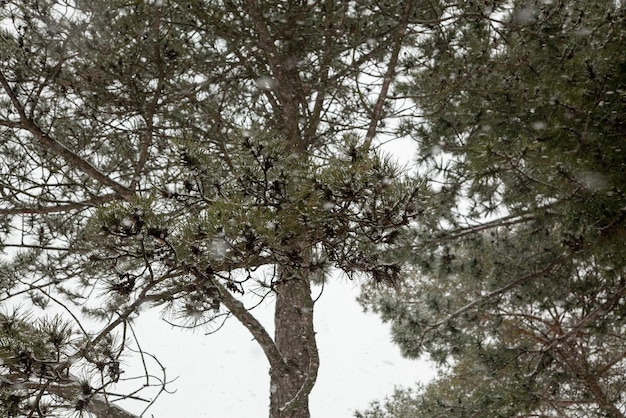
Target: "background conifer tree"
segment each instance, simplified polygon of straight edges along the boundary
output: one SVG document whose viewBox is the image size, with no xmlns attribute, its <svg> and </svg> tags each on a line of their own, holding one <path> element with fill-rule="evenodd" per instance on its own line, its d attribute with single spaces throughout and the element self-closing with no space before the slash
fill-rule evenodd
<svg viewBox="0 0 626 418">
<path fill-rule="evenodd" d="M 626 415 L 624 328 L 626 285 L 626 119 L 626 57 L 624 53 L 626 21 L 623 7 L 613 1 L 438 2 L 438 7 L 447 17 L 402 64 L 413 70 L 407 82 L 394 93 L 415 100 L 417 118 L 402 127 L 419 141 L 421 163 L 430 173 L 431 190 L 437 190 L 438 217 L 416 229 L 412 249 L 407 256 L 414 261 L 414 279 L 382 297 L 366 292 L 361 300 L 393 324 L 394 338 L 407 356 L 427 355 L 443 368 L 439 379 L 415 391 L 402 390 L 358 417 L 622 417 Z"/>
</svg>

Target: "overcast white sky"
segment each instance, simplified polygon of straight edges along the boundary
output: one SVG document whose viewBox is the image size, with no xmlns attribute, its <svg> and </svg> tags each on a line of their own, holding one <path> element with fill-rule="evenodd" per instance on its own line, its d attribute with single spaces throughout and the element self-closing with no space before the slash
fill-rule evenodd
<svg viewBox="0 0 626 418">
<path fill-rule="evenodd" d="M 136 324 L 144 349 L 157 355 L 166 367 L 169 378 L 180 376 L 169 388 L 178 391 L 172 395 L 162 395 L 146 416 L 158 418 L 195 417 L 245 418 L 266 417 L 269 410 L 269 385 L 268 364 L 261 350 L 244 327 L 233 318 L 225 327 L 212 335 L 175 329 L 158 319 L 156 313 L 146 312 Z M 433 372 L 424 361 L 413 361 L 401 358 L 397 347 L 392 344 L 388 325 L 382 324 L 377 314 L 365 313 L 355 299 L 359 293 L 358 283 L 342 278 L 330 281 L 316 305 L 315 318 L 321 361 L 318 380 L 311 396 L 310 405 L 312 418 L 351 418 L 355 409 L 363 409 L 372 401 L 391 393 L 395 385 L 411 385 L 432 376 Z M 271 305 L 255 311 L 261 322 L 273 333 Z"/>
</svg>

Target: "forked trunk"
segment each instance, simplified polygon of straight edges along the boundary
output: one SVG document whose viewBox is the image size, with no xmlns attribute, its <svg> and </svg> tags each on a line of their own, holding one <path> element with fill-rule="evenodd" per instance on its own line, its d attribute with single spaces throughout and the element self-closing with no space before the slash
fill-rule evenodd
<svg viewBox="0 0 626 418">
<path fill-rule="evenodd" d="M 285 367 L 278 369 L 273 367 L 270 371 L 271 379 L 270 412 L 270 418 L 310 418 L 308 398 L 316 380 L 319 364 L 319 360 L 314 330 L 313 319 L 314 302 L 311 297 L 310 282 L 308 272 L 303 269 L 283 271 L 280 280 L 276 285 L 275 332 L 275 343 L 285 362 Z"/>
</svg>

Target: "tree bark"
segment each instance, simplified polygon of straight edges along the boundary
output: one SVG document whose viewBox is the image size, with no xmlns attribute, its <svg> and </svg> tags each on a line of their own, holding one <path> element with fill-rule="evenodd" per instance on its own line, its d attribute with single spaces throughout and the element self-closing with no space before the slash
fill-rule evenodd
<svg viewBox="0 0 626 418">
<path fill-rule="evenodd" d="M 282 270 L 280 280 L 276 285 L 275 330 L 275 343 L 285 362 L 285 368 L 271 368 L 270 373 L 271 379 L 270 394 L 270 418 L 310 418 L 308 398 L 316 380 L 319 366 L 319 359 L 315 337 L 313 318 L 314 303 L 311 297 L 310 282 L 308 271 L 302 268 L 295 270 L 286 269 Z"/>
<path fill-rule="evenodd" d="M 251 313 L 217 280 L 194 268 L 190 270 L 198 279 L 208 280 L 219 289 L 222 302 L 227 308 L 252 335 L 263 350 L 270 364 L 270 418 L 309 418 L 308 397 L 316 382 L 319 365 L 319 357 L 315 337 L 313 320 L 314 302 L 311 297 L 309 271 L 305 268 L 290 269 L 280 266 L 279 277 L 274 289 L 276 295 L 275 314 L 275 336 L 273 340 L 265 329 Z"/>
</svg>

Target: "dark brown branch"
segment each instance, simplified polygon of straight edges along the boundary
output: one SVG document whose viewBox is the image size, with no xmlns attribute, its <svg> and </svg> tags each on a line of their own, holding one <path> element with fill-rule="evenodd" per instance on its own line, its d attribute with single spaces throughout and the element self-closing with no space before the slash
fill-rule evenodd
<svg viewBox="0 0 626 418">
<path fill-rule="evenodd" d="M 307 102 L 302 94 L 303 90 L 301 80 L 297 71 L 290 70 L 281 60 L 294 58 L 279 53 L 274 43 L 274 38 L 270 32 L 258 2 L 251 0 L 246 0 L 245 3 L 246 10 L 252 19 L 258 35 L 260 48 L 264 51 L 269 65 L 272 72 L 272 76 L 276 78 L 277 84 L 275 92 L 279 102 L 279 106 L 273 109 L 278 114 L 282 114 L 282 118 L 286 136 L 297 145 L 296 152 L 304 152 L 309 144 L 306 143 L 307 138 L 302 138 L 299 126 L 299 116 L 298 107 Z"/>
<path fill-rule="evenodd" d="M 612 400 L 610 400 L 600 382 L 599 377 L 596 373 L 590 371 L 591 368 L 585 356 L 577 352 L 575 347 L 570 344 L 557 347 L 557 352 L 565 364 L 571 371 L 587 388 L 592 395 L 595 403 L 606 415 L 604 416 L 615 418 L 624 418 L 625 416 L 616 406 Z"/>
<path fill-rule="evenodd" d="M 21 127 L 21 123 L 19 122 L 12 121 L 8 120 L 0 120 L 0 126 L 3 126 L 8 127 L 12 129 L 16 129 Z"/>
<path fill-rule="evenodd" d="M 121 198 L 118 194 L 105 194 L 107 195 L 98 196 L 91 199 L 80 202 L 48 206 L 24 207 L 20 207 L 0 209 L 0 215 L 33 214 L 44 214 L 64 212 L 68 212 L 74 210 L 78 210 L 103 204 L 111 201 L 118 200 Z"/>
<path fill-rule="evenodd" d="M 134 175 L 129 188 L 134 190 L 139 182 L 140 176 L 147 162 L 149 154 L 149 149 L 153 141 L 154 117 L 165 83 L 165 74 L 162 57 L 160 52 L 159 39 L 161 16 L 161 8 L 158 8 L 157 15 L 154 25 L 155 38 L 154 45 L 156 64 L 157 64 L 158 78 L 153 99 L 149 105 L 145 119 L 146 121 L 146 132 L 142 141 L 139 153 L 139 157 L 134 171 Z"/>
<path fill-rule="evenodd" d="M 23 122 L 23 127 L 29 131 L 37 139 L 44 145 L 52 150 L 65 159 L 65 161 L 74 166 L 101 184 L 110 188 L 127 201 L 132 201 L 135 196 L 135 192 L 131 189 L 119 183 L 102 173 L 88 162 L 75 153 L 70 150 L 62 144 L 53 139 L 49 136 L 32 120 L 28 120 Z"/>
<path fill-rule="evenodd" d="M 44 251 L 44 250 L 51 251 L 65 251 L 75 250 L 79 249 L 75 247 L 73 248 L 59 246 L 55 246 L 35 244 L 25 244 L 1 243 L 0 247 L 14 248 L 29 249 L 36 249 Z"/>
<path fill-rule="evenodd" d="M 198 280 L 206 280 L 218 289 L 221 297 L 221 301 L 226 307 L 251 334 L 262 348 L 270 364 L 271 368 L 278 370 L 286 369 L 287 365 L 283 358 L 274 341 L 262 325 L 245 307 L 242 302 L 237 299 L 216 279 L 205 274 L 194 268 L 190 270 Z"/>
<path fill-rule="evenodd" d="M 593 322 L 603 317 L 613 310 L 618 303 L 626 296 L 626 285 L 617 290 L 611 297 L 602 304 L 580 320 L 578 323 L 565 333 L 556 338 L 550 345 L 548 349 L 555 345 L 559 341 L 566 339 L 587 327 Z"/>
<path fill-rule="evenodd" d="M 80 170 L 101 184 L 111 188 L 120 196 L 126 200 L 131 201 L 136 196 L 133 190 L 117 182 L 101 172 L 87 161 L 75 153 L 59 142 L 53 139 L 38 126 L 33 119 L 27 117 L 25 109 L 14 92 L 4 74 L 0 70 L 0 83 L 9 97 L 13 105 L 20 116 L 20 122 L 19 127 L 28 131 L 41 143 L 46 147 L 50 149 L 63 158 L 66 162 Z"/>
<path fill-rule="evenodd" d="M 369 150 L 373 139 L 376 135 L 379 122 L 383 119 L 383 108 L 387 99 L 389 88 L 394 77 L 399 56 L 403 43 L 409 19 L 411 9 L 414 2 L 408 1 L 404 3 L 403 14 L 399 23 L 394 39 L 394 43 L 391 55 L 378 98 L 371 115 L 370 122 L 363 146 L 363 150 Z"/>
<path fill-rule="evenodd" d="M 131 314 L 135 313 L 142 304 L 149 302 L 154 300 L 148 294 L 149 291 L 165 280 L 177 276 L 177 274 L 168 274 L 159 278 L 159 280 L 155 280 L 148 283 L 141 291 L 134 302 L 126 307 L 122 313 L 117 315 L 119 317 L 110 323 L 101 331 L 98 334 L 90 343 L 94 347 L 98 342 L 112 331 L 119 325 L 126 322 Z"/>
<path fill-rule="evenodd" d="M 139 417 L 114 404 L 105 399 L 102 395 L 97 394 L 90 397 L 84 408 L 88 412 L 102 418 L 137 418 Z M 84 396 L 82 392 L 82 385 L 78 379 L 70 375 L 69 377 L 53 382 L 47 384 L 46 392 L 59 397 L 70 403 L 74 403 L 79 399 Z M 4 375 L 3 378 L 14 385 L 27 389 L 37 390 L 41 388 L 42 382 L 23 381 L 28 377 L 21 374 L 11 374 L 9 375 Z"/>
<path fill-rule="evenodd" d="M 327 12 L 325 19 L 325 28 L 324 26 L 325 42 L 324 55 L 320 67 L 321 75 L 313 108 L 308 120 L 309 125 L 306 134 L 305 140 L 312 141 L 319 124 L 324 102 L 326 98 L 329 75 L 329 69 L 332 62 L 333 56 L 332 52 L 334 48 L 335 37 L 331 35 L 333 25 L 332 25 L 334 9 L 334 2 L 330 1 L 325 5 Z"/>
<path fill-rule="evenodd" d="M 21 122 L 27 120 L 27 116 L 23 107 L 17 97 L 17 96 L 9 84 L 8 80 L 5 78 L 4 73 L 0 70 L 0 83 L 3 87 L 9 98 L 11 102 L 17 111 L 20 117 Z M 20 126 L 22 125 L 20 122 Z"/>
<path fill-rule="evenodd" d="M 89 401 L 86 406 L 87 411 L 103 418 L 138 418 L 138 416 L 133 414 L 118 406 L 108 401 L 101 395 L 95 395 L 89 399 Z M 57 388 L 51 387 L 50 391 L 57 394 L 66 389 L 66 387 L 61 387 Z M 76 399 L 76 392 L 81 389 L 80 385 L 72 388 L 73 396 L 71 399 Z M 57 392 L 53 392 L 54 389 Z"/>
</svg>

